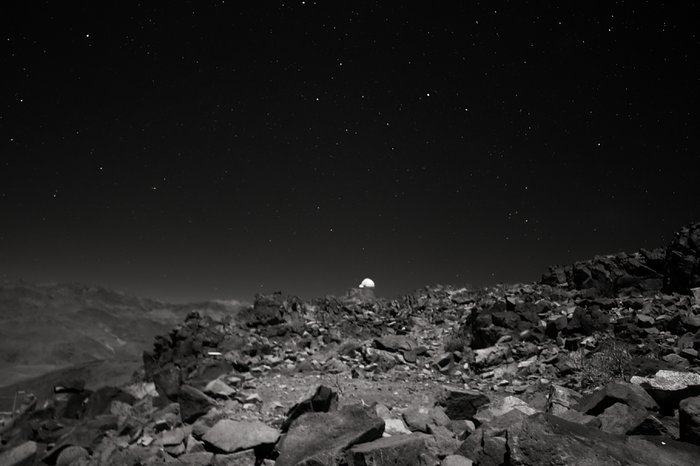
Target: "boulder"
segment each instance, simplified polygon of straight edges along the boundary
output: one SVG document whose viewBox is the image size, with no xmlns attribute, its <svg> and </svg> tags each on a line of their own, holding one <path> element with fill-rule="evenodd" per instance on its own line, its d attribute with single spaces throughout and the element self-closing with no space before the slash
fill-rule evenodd
<svg viewBox="0 0 700 466">
<path fill-rule="evenodd" d="M 216 402 L 211 398 L 199 390 L 189 385 L 183 385 L 180 390 L 178 397 L 178 401 L 180 405 L 180 414 L 183 421 L 187 423 L 191 423 L 201 416 L 207 413 L 211 407 L 215 406 Z"/>
<path fill-rule="evenodd" d="M 321 385 L 316 388 L 314 393 L 310 397 L 303 400 L 291 407 L 287 414 L 287 417 L 281 427 L 282 432 L 286 432 L 294 421 L 303 414 L 311 412 L 327 412 L 337 409 L 338 397 L 337 393 L 327 386 Z"/>
<path fill-rule="evenodd" d="M 90 395 L 85 406 L 83 414 L 84 418 L 93 418 L 98 415 L 110 413 L 110 409 L 113 401 L 117 401 L 125 403 L 129 405 L 133 404 L 137 400 L 132 395 L 119 388 L 107 386 L 98 389 Z"/>
<path fill-rule="evenodd" d="M 414 350 L 417 346 L 417 342 L 406 335 L 386 335 L 374 340 L 374 345 L 379 349 L 394 352 Z"/>
<path fill-rule="evenodd" d="M 530 415 L 534 414 L 538 411 L 519 398 L 512 396 L 508 396 L 500 400 L 493 402 L 479 410 L 477 414 L 473 418 L 481 424 L 487 423 L 493 419 L 504 415 L 514 409 L 519 411 L 526 415 Z"/>
<path fill-rule="evenodd" d="M 633 431 L 641 425 L 647 417 L 647 410 L 633 408 L 623 403 L 618 402 L 607 408 L 601 414 L 597 416 L 601 423 L 600 429 L 606 432 L 614 434 L 627 434 Z"/>
<path fill-rule="evenodd" d="M 361 405 L 348 405 L 336 411 L 326 413 L 318 412 L 312 412 L 302 415 L 292 424 L 287 433 L 277 445 L 279 455 L 275 462 L 275 466 L 293 466 L 303 462 L 307 464 L 333 464 L 337 461 L 341 461 L 346 450 L 359 443 L 370 442 L 381 437 L 384 430 L 384 421 L 375 414 L 372 410 Z"/>
<path fill-rule="evenodd" d="M 473 390 L 467 390 L 445 387 L 438 393 L 436 403 L 445 409 L 445 412 L 450 419 L 455 420 L 471 419 L 477 412 L 480 407 L 489 403 L 489 399 L 483 393 Z"/>
<path fill-rule="evenodd" d="M 642 386 L 659 405 L 663 414 L 672 414 L 682 400 L 689 397 L 700 396 L 700 374 L 693 372 L 681 372 L 665 370 L 658 370 L 653 377 L 645 377 L 633 376 L 630 383 Z"/>
<path fill-rule="evenodd" d="M 549 414 L 536 414 L 510 426 L 507 430 L 507 443 L 509 455 L 509 465 L 518 466 L 541 464 L 616 466 L 627 464 L 652 465 L 671 464 L 681 466 L 695 466 L 700 455 L 700 448 L 686 443 L 658 439 L 610 434 L 597 429 L 570 422 Z"/>
<path fill-rule="evenodd" d="M 679 416 L 680 440 L 700 445 L 700 396 L 687 398 L 680 402 L 679 407 Z"/>
<path fill-rule="evenodd" d="M 426 436 L 418 434 L 412 434 L 408 435 L 400 435 L 378 439 L 374 441 L 353 446 L 347 453 L 346 460 L 348 466 L 365 466 L 369 465 L 378 466 L 393 466 L 397 465 L 412 466 L 426 466 L 431 465 L 428 461 L 425 440 Z"/>
<path fill-rule="evenodd" d="M 56 466 L 72 466 L 78 464 L 79 460 L 88 459 L 90 455 L 87 449 L 83 447 L 79 446 L 71 446 L 62 450 L 58 456 L 56 460 Z"/>
<path fill-rule="evenodd" d="M 243 422 L 226 419 L 222 419 L 209 429 L 203 437 L 204 442 L 220 452 L 225 453 L 234 453 L 238 451 L 252 449 L 259 447 L 274 445 L 279 438 L 280 432 L 276 429 L 270 427 L 260 421 L 248 422 Z"/>
<path fill-rule="evenodd" d="M 584 414 L 597 415 L 601 414 L 604 410 L 616 403 L 621 402 L 635 409 L 658 411 L 658 406 L 652 397 L 642 388 L 638 385 L 632 383 L 620 382 L 614 382 L 609 384 L 604 388 L 595 392 L 589 396 L 582 399 L 577 406 L 576 409 Z"/>
</svg>

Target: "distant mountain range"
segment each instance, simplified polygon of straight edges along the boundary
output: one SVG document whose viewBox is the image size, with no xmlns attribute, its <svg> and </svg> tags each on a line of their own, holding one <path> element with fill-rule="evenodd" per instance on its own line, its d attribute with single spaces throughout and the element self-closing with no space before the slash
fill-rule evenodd
<svg viewBox="0 0 700 466">
<path fill-rule="evenodd" d="M 150 348 L 156 335 L 166 333 L 185 318 L 188 312 L 195 310 L 213 317 L 235 313 L 247 305 L 236 301 L 216 301 L 187 304 L 172 304 L 150 299 L 131 296 L 101 287 L 75 283 L 42 285 L 21 282 L 10 284 L 0 284 L 0 387 L 38 376 L 55 370 L 97 361 L 110 361 L 127 368 L 132 361 L 135 369 L 140 365 L 143 350 Z"/>
</svg>

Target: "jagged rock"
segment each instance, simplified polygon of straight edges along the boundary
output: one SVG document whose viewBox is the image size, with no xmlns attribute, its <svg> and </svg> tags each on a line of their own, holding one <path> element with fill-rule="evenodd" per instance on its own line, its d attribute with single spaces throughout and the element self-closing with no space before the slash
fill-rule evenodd
<svg viewBox="0 0 700 466">
<path fill-rule="evenodd" d="M 700 395 L 700 374 L 692 372 L 681 372 L 665 370 L 660 370 L 652 377 L 645 377 L 633 376 L 630 383 L 642 386 L 651 396 L 661 408 L 663 414 L 671 414 L 674 410 L 678 408 L 680 401 L 686 398 Z"/>
<path fill-rule="evenodd" d="M 286 420 L 281 427 L 282 432 L 286 432 L 294 421 L 303 414 L 311 412 L 328 412 L 337 409 L 338 397 L 337 393 L 327 386 L 321 385 L 315 389 L 314 395 L 296 404 L 288 411 Z"/>
<path fill-rule="evenodd" d="M 576 409 L 584 414 L 599 415 L 606 409 L 614 404 L 619 402 L 640 410 L 650 410 L 657 411 L 659 407 L 651 396 L 643 389 L 638 385 L 632 383 L 620 382 L 614 382 L 609 384 L 604 388 L 582 399 L 577 406 Z"/>
<path fill-rule="evenodd" d="M 30 466 L 34 464 L 38 451 L 38 446 L 36 442 L 28 441 L 1 453 L 0 454 L 0 465 L 7 466 Z"/>
<path fill-rule="evenodd" d="M 408 435 L 401 435 L 378 439 L 371 442 L 359 444 L 350 448 L 347 454 L 347 461 L 348 466 L 365 466 L 369 465 L 378 466 L 392 466 L 396 465 L 415 466 L 432 466 L 433 462 L 429 462 L 424 436 L 419 434 L 412 434 Z"/>
<path fill-rule="evenodd" d="M 509 464 L 515 466 L 523 466 L 535 464 L 615 465 L 628 464 L 651 465 L 670 464 L 688 466 L 695 465 L 700 455 L 700 447 L 670 440 L 663 441 L 652 438 L 644 438 L 610 434 L 597 429 L 575 424 L 549 414 L 536 414 L 512 425 L 507 430 L 507 441 L 509 456 Z"/>
<path fill-rule="evenodd" d="M 679 405 L 679 416 L 680 440 L 700 445 L 700 396 L 685 398 Z"/>
<path fill-rule="evenodd" d="M 475 358 L 474 364 L 478 367 L 483 368 L 501 364 L 508 358 L 510 351 L 508 347 L 498 345 L 496 346 L 492 346 L 485 348 L 474 350 Z"/>
<path fill-rule="evenodd" d="M 211 398 L 199 390 L 188 385 L 183 385 L 178 396 L 178 401 L 180 405 L 180 413 L 181 417 L 184 422 L 191 423 L 201 416 L 207 413 L 212 406 L 215 406 L 216 402 Z"/>
<path fill-rule="evenodd" d="M 246 450 L 266 445 L 272 445 L 277 442 L 280 434 L 278 430 L 274 429 L 259 421 L 251 422 L 242 422 L 226 419 L 222 419 L 209 429 L 203 437 L 204 442 L 214 447 L 218 451 L 225 453 L 233 453 L 242 450 Z"/>
<path fill-rule="evenodd" d="M 483 393 L 473 390 L 464 390 L 448 387 L 444 387 L 437 395 L 437 404 L 443 407 L 448 417 L 453 420 L 472 419 L 480 407 L 488 403 L 489 399 Z"/>
<path fill-rule="evenodd" d="M 153 372 L 151 376 L 158 394 L 172 401 L 177 400 L 179 394 L 181 382 L 181 372 L 179 368 L 172 363 L 169 363 Z"/>
<path fill-rule="evenodd" d="M 157 440 L 157 444 L 164 446 L 172 446 L 181 444 L 190 433 L 192 428 L 179 427 L 174 429 L 162 432 Z"/>
<path fill-rule="evenodd" d="M 627 434 L 637 428 L 643 423 L 647 416 L 647 411 L 633 408 L 623 403 L 618 402 L 607 408 L 601 414 L 597 416 L 601 423 L 600 429 L 606 432 L 614 434 Z"/>
<path fill-rule="evenodd" d="M 279 456 L 276 461 L 275 466 L 292 466 L 304 462 L 308 464 L 335 464 L 331 462 L 342 459 L 345 450 L 356 444 L 373 441 L 381 437 L 384 430 L 384 421 L 370 410 L 360 405 L 348 405 L 337 411 L 326 413 L 307 413 L 297 419 L 291 426 L 288 432 L 278 445 Z"/>
<path fill-rule="evenodd" d="M 493 419 L 488 423 L 475 430 L 458 448 L 454 453 L 466 457 L 479 465 L 488 466 L 498 466 L 504 464 L 507 451 L 507 431 L 509 427 L 521 421 L 527 417 L 525 414 L 517 410 L 512 410 L 504 415 Z"/>
</svg>

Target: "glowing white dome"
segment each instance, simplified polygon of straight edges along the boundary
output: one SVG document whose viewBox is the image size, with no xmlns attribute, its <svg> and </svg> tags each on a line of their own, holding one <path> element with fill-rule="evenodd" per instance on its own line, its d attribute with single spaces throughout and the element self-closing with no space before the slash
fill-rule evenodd
<svg viewBox="0 0 700 466">
<path fill-rule="evenodd" d="M 374 288 L 375 286 L 375 284 L 373 280 L 369 278 L 365 278 L 361 283 L 359 286 L 359 288 Z"/>
</svg>

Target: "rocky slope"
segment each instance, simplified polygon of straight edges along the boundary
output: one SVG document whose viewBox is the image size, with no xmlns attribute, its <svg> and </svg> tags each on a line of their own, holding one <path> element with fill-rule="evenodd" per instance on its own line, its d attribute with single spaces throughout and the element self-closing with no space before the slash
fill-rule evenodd
<svg viewBox="0 0 700 466">
<path fill-rule="evenodd" d="M 55 391 L 46 401 L 26 398 L 20 413 L 3 428 L 0 465 L 33 464 L 129 465 L 166 463 L 196 465 L 375 465 L 700 464 L 700 303 L 697 296 L 700 224 L 682 229 L 666 249 L 600 257 L 568 266 L 551 268 L 540 283 L 474 290 L 431 286 L 397 300 L 376 299 L 358 289 L 341 298 L 330 297 L 308 302 L 280 294 L 257 297 L 254 306 L 235 316 L 216 319 L 192 311 L 179 326 L 157 338 L 151 350 L 143 353 L 143 367 L 130 385 L 89 390 L 78 380 L 58 380 Z"/>
</svg>

